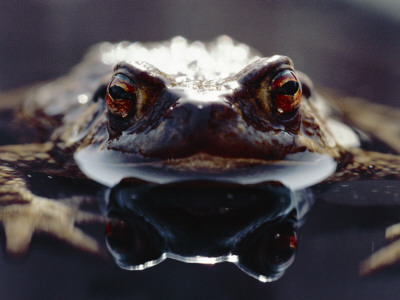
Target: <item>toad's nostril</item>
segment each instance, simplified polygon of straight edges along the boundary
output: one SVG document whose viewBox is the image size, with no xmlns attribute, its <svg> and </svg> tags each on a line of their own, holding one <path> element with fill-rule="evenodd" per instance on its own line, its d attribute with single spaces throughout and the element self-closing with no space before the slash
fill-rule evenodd
<svg viewBox="0 0 400 300">
<path fill-rule="evenodd" d="M 164 154 L 170 157 L 179 157 L 192 155 L 198 153 L 206 153 L 221 156 L 236 156 L 236 150 L 242 147 L 240 145 L 242 131 L 238 130 L 241 117 L 230 104 L 220 99 L 217 101 L 197 101 L 190 99 L 181 98 L 165 112 L 162 133 L 163 138 L 162 142 L 164 150 L 156 155 Z"/>
<path fill-rule="evenodd" d="M 172 128 L 177 128 L 181 129 L 184 136 L 188 136 L 193 133 L 196 134 L 197 138 L 203 134 L 209 135 L 219 132 L 221 127 L 231 126 L 233 121 L 234 123 L 237 118 L 237 114 L 229 104 L 219 101 L 218 103 L 211 101 L 207 102 L 201 101 L 192 101 L 181 99 L 173 106 L 168 109 L 164 116 L 173 126 Z"/>
</svg>

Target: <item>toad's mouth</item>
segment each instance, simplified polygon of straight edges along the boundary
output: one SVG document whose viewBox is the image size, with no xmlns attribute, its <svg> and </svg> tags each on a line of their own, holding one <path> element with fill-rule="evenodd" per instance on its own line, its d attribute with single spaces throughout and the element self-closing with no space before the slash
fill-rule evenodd
<svg viewBox="0 0 400 300">
<path fill-rule="evenodd" d="M 265 160 L 254 158 L 229 158 L 200 153 L 184 158 L 144 161 L 136 161 L 128 159 L 124 154 L 107 151 L 92 150 L 88 147 L 76 152 L 74 158 L 82 172 L 91 179 L 109 187 L 116 186 L 122 179 L 132 178 L 159 184 L 165 184 L 193 180 L 201 180 L 227 182 L 242 184 L 256 184 L 268 181 L 276 181 L 281 183 L 292 190 L 302 189 L 321 182 L 336 171 L 336 162 L 328 155 L 309 151 L 287 155 L 284 160 Z"/>
</svg>

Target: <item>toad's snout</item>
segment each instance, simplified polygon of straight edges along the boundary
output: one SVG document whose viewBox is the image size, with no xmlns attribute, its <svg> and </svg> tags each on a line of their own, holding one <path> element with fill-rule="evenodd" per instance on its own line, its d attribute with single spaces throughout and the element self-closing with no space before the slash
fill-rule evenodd
<svg viewBox="0 0 400 300">
<path fill-rule="evenodd" d="M 144 132 L 136 131 L 120 135 L 117 146 L 128 145 L 131 152 L 138 153 L 144 157 L 166 159 L 175 159 L 187 157 L 198 154 L 206 154 L 226 158 L 246 158 L 279 159 L 294 149 L 294 137 L 292 133 L 284 131 L 278 128 L 274 129 L 269 129 L 267 121 L 259 119 L 257 110 L 251 111 L 243 110 L 240 102 L 235 101 L 234 95 L 213 91 L 207 91 L 203 93 L 195 91 L 175 90 L 170 89 L 161 95 L 159 105 L 148 117 L 143 119 L 141 125 L 146 124 L 147 128 Z M 250 121 L 248 115 L 253 115 Z M 110 142 L 109 147 L 114 146 Z M 258 127 L 254 127 L 255 123 Z"/>
<path fill-rule="evenodd" d="M 233 106 L 223 99 L 219 99 L 219 101 L 201 101 L 190 99 L 181 99 L 167 111 L 164 117 L 171 127 L 180 130 L 182 134 L 185 138 L 195 138 L 197 141 L 200 137 L 209 138 L 215 135 L 219 135 L 225 128 L 235 126 L 239 115 L 234 111 Z"/>
<path fill-rule="evenodd" d="M 182 97 L 172 106 L 167 110 L 164 116 L 164 128 L 165 132 L 169 132 L 166 143 L 172 156 L 186 156 L 201 152 L 218 155 L 227 156 L 234 152 L 231 148 L 240 137 L 241 133 L 238 132 L 238 127 L 240 117 L 233 107 L 227 100 L 222 97 L 204 100 L 195 98 L 186 98 Z"/>
</svg>

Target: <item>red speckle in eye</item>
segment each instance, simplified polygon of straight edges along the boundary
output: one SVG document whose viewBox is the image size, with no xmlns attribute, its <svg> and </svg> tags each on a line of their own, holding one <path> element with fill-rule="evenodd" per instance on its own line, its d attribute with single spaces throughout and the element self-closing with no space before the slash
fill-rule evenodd
<svg viewBox="0 0 400 300">
<path fill-rule="evenodd" d="M 107 93 L 106 97 L 106 101 L 109 111 L 114 114 L 118 115 L 123 118 L 127 117 L 132 108 L 133 105 L 132 101 L 123 99 L 113 100 Z"/>
</svg>

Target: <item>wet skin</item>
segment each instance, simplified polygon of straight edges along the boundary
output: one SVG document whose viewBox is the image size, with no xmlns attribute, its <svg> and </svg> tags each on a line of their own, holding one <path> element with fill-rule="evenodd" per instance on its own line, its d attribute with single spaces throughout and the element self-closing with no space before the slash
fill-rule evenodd
<svg viewBox="0 0 400 300">
<path fill-rule="evenodd" d="M 38 218 L 34 215 L 30 232 L 20 234 L 11 213 L 20 210 L 18 203 L 23 201 L 24 214 L 33 214 L 30 209 L 40 198 L 30 193 L 25 172 L 39 167 L 48 174 L 71 177 L 89 178 L 111 187 L 125 177 L 133 177 L 158 183 L 194 179 L 219 180 L 243 184 L 277 180 L 294 189 L 304 188 L 324 180 L 331 181 L 366 179 L 399 178 L 400 162 L 398 155 L 366 151 L 359 148 L 360 142 L 356 133 L 336 117 L 335 111 L 313 87 L 307 76 L 295 70 L 293 62 L 285 56 L 262 57 L 248 46 L 235 43 L 227 37 L 221 37 L 209 44 L 197 42 L 191 44 L 179 37 L 162 43 L 124 43 L 113 45 L 105 43 L 93 48 L 84 60 L 69 75 L 29 91 L 22 96 L 24 102 L 15 114 L 14 126 L 24 133 L 19 144 L 2 146 L 0 150 L 2 189 L 1 200 L 3 204 L 0 217 L 5 226 L 9 251 L 19 253 L 26 249 L 33 231 L 43 230 Z M 74 216 L 66 226 L 71 231 L 66 239 L 89 251 L 98 252 L 98 245 L 89 246 L 80 242 L 78 235 L 84 234 L 72 226 L 77 219 L 102 220 L 97 216 L 80 216 L 81 211 L 73 210 L 69 213 Z M 355 105 L 356 109 L 349 116 L 343 101 L 335 99 L 336 105 L 343 109 L 346 117 L 364 129 L 362 122 L 357 120 L 364 102 Z M 397 113 L 388 119 L 389 108 L 383 112 L 370 114 L 387 124 L 396 123 Z M 41 198 L 43 210 L 55 203 L 67 211 L 69 206 Z M 57 236 L 63 236 L 62 228 L 48 231 Z M 299 187 L 294 184 L 300 177 L 308 177 Z M 318 167 L 310 171 L 298 173 L 309 165 Z M 391 143 L 394 152 L 400 152 L 395 143 Z M 281 171 L 271 175 L 276 166 Z M 2 98 L 15 97 L 10 93 Z M 290 177 L 287 173 L 296 174 L 294 179 Z"/>
</svg>

